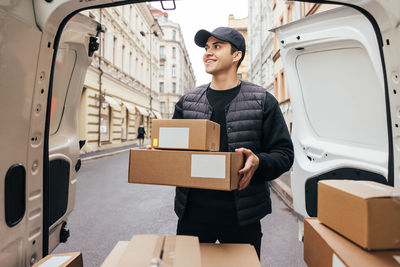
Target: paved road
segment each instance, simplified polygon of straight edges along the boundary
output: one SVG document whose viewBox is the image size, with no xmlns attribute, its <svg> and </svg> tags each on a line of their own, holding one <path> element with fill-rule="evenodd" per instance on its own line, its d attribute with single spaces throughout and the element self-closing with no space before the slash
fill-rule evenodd
<svg viewBox="0 0 400 267">
<path fill-rule="evenodd" d="M 75 208 L 69 217 L 68 226 L 71 232 L 71 236 L 66 244 L 60 244 L 53 253 L 77 251 L 83 252 L 84 267 L 99 266 L 117 242 L 121 240 L 129 240 L 135 234 L 175 234 L 177 219 L 173 211 L 174 187 L 131 184 L 127 184 L 128 168 L 128 151 L 114 156 L 84 162 L 79 173 Z M 302 243 L 297 241 L 297 226 L 296 219 L 276 195 L 272 193 L 273 213 L 262 220 L 263 233 L 262 256 L 261 262 L 263 267 L 276 266 L 306 266 L 302 258 L 303 248 Z"/>
</svg>

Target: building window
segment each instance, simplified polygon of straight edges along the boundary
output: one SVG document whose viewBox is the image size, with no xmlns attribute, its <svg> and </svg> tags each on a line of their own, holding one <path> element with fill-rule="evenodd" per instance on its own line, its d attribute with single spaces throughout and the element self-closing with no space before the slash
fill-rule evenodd
<svg viewBox="0 0 400 267">
<path fill-rule="evenodd" d="M 128 111 L 126 107 L 127 106 L 123 106 L 121 110 L 121 139 L 122 141 L 126 141 L 127 140 L 128 122 L 129 114 L 128 116 Z"/>
<path fill-rule="evenodd" d="M 102 97 L 101 106 L 100 128 L 100 142 L 110 142 L 111 114 L 111 109 L 109 104 L 105 102 L 104 97 Z"/>
<path fill-rule="evenodd" d="M 164 46 L 160 46 L 160 52 L 159 50 L 160 54 L 160 59 L 165 59 L 165 47 Z"/>
<path fill-rule="evenodd" d="M 161 103 L 160 101 L 160 109 L 161 113 L 166 113 L 166 103 L 162 101 Z"/>
<path fill-rule="evenodd" d="M 176 77 L 176 66 L 172 66 L 172 77 Z"/>
<path fill-rule="evenodd" d="M 131 51 L 130 50 L 129 57 L 129 70 L 128 70 L 130 75 L 132 76 L 133 72 L 132 66 L 133 64 L 133 55 Z"/>
<path fill-rule="evenodd" d="M 280 90 L 280 101 L 285 101 L 287 98 L 286 91 L 285 80 L 285 76 L 283 71 L 281 71 L 280 76 L 280 85 L 281 83 Z"/>
<path fill-rule="evenodd" d="M 175 108 L 176 102 L 172 102 L 172 104 L 170 108 L 170 113 L 173 114 L 175 110 Z"/>
<path fill-rule="evenodd" d="M 160 93 L 164 93 L 164 82 L 160 82 L 159 87 L 159 89 Z"/>
<path fill-rule="evenodd" d="M 174 58 L 175 60 L 176 56 L 176 47 L 172 47 L 172 58 Z"/>
<path fill-rule="evenodd" d="M 172 93 L 174 93 L 175 95 L 176 91 L 176 82 L 173 82 L 172 85 Z"/>
<path fill-rule="evenodd" d="M 159 72 L 160 75 L 164 75 L 165 70 L 165 66 L 164 65 L 160 65 Z"/>
<path fill-rule="evenodd" d="M 176 30 L 173 30 L 172 34 L 173 32 L 173 36 L 172 39 L 175 40 L 176 40 Z"/>
<path fill-rule="evenodd" d="M 292 13 L 292 4 L 288 4 L 287 9 L 287 21 L 288 23 L 292 21 L 293 20 Z"/>
<path fill-rule="evenodd" d="M 238 73 L 238 79 L 240 79 L 241 81 L 242 77 L 242 73 Z"/>
<path fill-rule="evenodd" d="M 116 59 L 117 51 L 117 39 L 114 35 L 113 44 L 113 64 L 116 65 L 117 57 Z"/>
<path fill-rule="evenodd" d="M 125 64 L 126 66 L 125 59 L 125 45 L 122 45 L 121 61 L 121 68 L 124 73 L 126 71 L 126 67 Z"/>
<path fill-rule="evenodd" d="M 278 78 L 276 75 L 274 78 L 274 95 L 276 99 L 279 99 L 279 94 L 278 96 L 279 91 L 278 84 Z"/>
</svg>

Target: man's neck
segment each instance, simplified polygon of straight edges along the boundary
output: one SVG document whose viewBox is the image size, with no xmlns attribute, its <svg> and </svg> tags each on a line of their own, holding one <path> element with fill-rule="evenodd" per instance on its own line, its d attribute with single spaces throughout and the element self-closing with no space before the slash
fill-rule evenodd
<svg viewBox="0 0 400 267">
<path fill-rule="evenodd" d="M 213 75 L 210 87 L 215 90 L 227 90 L 235 87 L 239 85 L 240 83 L 240 81 L 237 76 L 237 73 L 233 74 L 235 75 Z"/>
</svg>

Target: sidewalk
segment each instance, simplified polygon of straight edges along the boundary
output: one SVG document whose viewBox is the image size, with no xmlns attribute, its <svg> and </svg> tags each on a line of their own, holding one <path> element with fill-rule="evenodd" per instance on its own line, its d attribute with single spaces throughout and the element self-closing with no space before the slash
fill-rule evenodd
<svg viewBox="0 0 400 267">
<path fill-rule="evenodd" d="M 293 201 L 292 192 L 290 186 L 290 170 L 282 175 L 278 178 L 270 182 L 270 186 L 273 191 L 282 199 L 288 208 L 293 209 Z M 128 151 L 132 148 L 144 148 L 148 145 L 145 143 L 144 145 L 140 146 L 137 144 L 126 146 L 115 148 L 99 151 L 81 154 L 80 157 L 82 162 L 96 159 L 104 157 L 111 156 Z"/>
<path fill-rule="evenodd" d="M 148 145 L 145 143 L 144 145 L 140 146 L 137 144 L 136 144 L 125 146 L 109 149 L 86 153 L 82 153 L 80 156 L 82 162 L 89 161 L 87 160 L 92 160 L 104 157 L 111 156 L 128 151 L 132 148 L 144 148 Z"/>
<path fill-rule="evenodd" d="M 290 182 L 290 171 L 288 171 L 280 176 L 280 177 L 270 182 L 270 186 L 273 191 L 282 199 L 288 208 L 293 209 L 293 200 Z"/>
</svg>

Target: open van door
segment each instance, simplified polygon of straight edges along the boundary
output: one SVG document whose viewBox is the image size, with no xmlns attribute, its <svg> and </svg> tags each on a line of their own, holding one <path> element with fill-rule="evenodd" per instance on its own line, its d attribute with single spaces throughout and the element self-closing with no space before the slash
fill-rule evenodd
<svg viewBox="0 0 400 267">
<path fill-rule="evenodd" d="M 295 151 L 295 160 L 290 178 L 295 210 L 300 216 L 317 216 L 317 182 L 322 179 L 340 179 L 371 180 L 400 187 L 400 157 L 400 99 L 398 95 L 400 91 L 400 30 L 399 25 L 400 1 L 356 0 L 347 1 L 308 1 L 329 4 L 340 4 L 344 6 L 311 16 L 274 29 L 278 38 L 289 89 L 293 111 L 293 131 L 292 135 Z"/>
<path fill-rule="evenodd" d="M 79 145 L 76 116 L 85 73 L 91 57 L 90 52 L 96 45 L 94 39 L 99 26 L 92 21 L 75 15 L 80 11 L 88 8 L 103 7 L 144 2 L 139 0 L 126 1 L 120 0 L 1 0 L 0 5 L 0 119 L 1 124 L 0 131 L 0 266 L 30 266 L 49 253 L 61 241 L 65 240 L 68 234 L 63 228 L 68 214 L 74 206 L 76 172 L 79 168 Z"/>
</svg>

